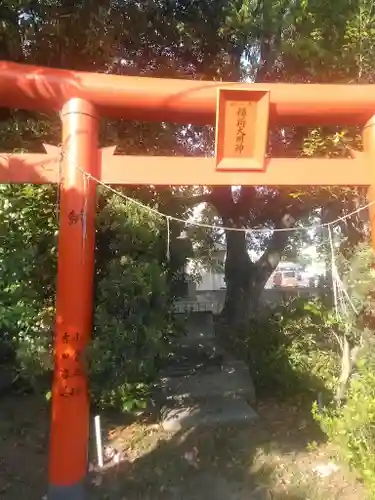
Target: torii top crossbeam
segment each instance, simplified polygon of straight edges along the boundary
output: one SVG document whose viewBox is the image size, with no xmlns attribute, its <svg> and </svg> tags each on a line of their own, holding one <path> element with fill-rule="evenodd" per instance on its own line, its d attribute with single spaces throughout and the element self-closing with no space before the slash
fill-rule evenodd
<svg viewBox="0 0 375 500">
<path fill-rule="evenodd" d="M 0 106 L 42 111 L 60 111 L 67 102 L 74 98 L 79 98 L 93 105 L 98 116 L 102 116 L 151 121 L 168 121 L 186 123 L 209 124 L 216 123 L 216 158 L 126 157 L 111 156 L 114 150 L 103 151 L 97 173 L 103 182 L 115 184 L 159 184 L 262 185 L 368 185 L 370 177 L 368 164 L 360 153 L 351 159 L 306 159 L 266 158 L 269 121 L 279 125 L 292 124 L 336 124 L 365 124 L 375 108 L 375 85 L 247 84 L 121 76 L 55 69 L 5 62 L 0 62 Z M 58 154 L 45 156 L 43 164 L 48 163 L 49 171 L 40 165 L 40 158 L 28 155 L 8 158 L 0 157 L 0 182 L 56 182 L 58 175 L 57 161 Z M 131 161 L 135 168 L 122 169 L 119 164 Z M 237 115 L 241 109 L 247 114 L 245 120 Z"/>
<path fill-rule="evenodd" d="M 350 125 L 362 125 L 370 118 L 375 107 L 375 85 L 343 85 L 293 84 L 245 84 L 205 81 L 122 76 L 55 69 L 5 62 L 0 62 L 0 106 L 42 111 L 59 110 L 70 98 L 79 97 L 89 101 L 96 106 L 101 116 L 148 121 L 167 121 L 183 123 L 208 124 L 215 124 L 217 92 L 217 88 L 270 91 L 270 121 L 282 125 L 288 124 L 299 125 L 307 124 L 316 125 L 337 124 Z"/>
</svg>

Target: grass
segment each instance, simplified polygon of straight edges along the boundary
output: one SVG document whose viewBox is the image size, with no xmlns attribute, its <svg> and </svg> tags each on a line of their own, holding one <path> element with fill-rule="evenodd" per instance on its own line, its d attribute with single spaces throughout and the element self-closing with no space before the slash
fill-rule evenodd
<svg viewBox="0 0 375 500">
<path fill-rule="evenodd" d="M 195 429 L 174 434 L 165 433 L 158 425 L 145 420 L 131 423 L 118 416 L 103 416 L 106 438 L 106 442 L 124 454 L 124 460 L 100 472 L 91 472 L 89 478 L 90 500 L 257 500 L 324 500 L 364 500 L 366 496 L 362 486 L 355 476 L 339 463 L 328 477 L 322 477 L 320 470 L 334 463 L 335 450 L 325 442 L 323 436 L 311 418 L 309 410 L 301 406 L 269 400 L 260 403 L 257 410 L 261 418 L 250 424 L 230 427 Z M 46 492 L 49 413 L 45 400 L 30 396 L 1 399 L 0 407 L 0 499 L 7 500 L 26 498 L 30 500 L 41 500 Z"/>
</svg>

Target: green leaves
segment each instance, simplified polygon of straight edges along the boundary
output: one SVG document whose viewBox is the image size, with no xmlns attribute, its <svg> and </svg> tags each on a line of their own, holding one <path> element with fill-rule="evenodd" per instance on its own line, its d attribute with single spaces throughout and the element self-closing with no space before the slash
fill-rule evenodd
<svg viewBox="0 0 375 500">
<path fill-rule="evenodd" d="M 363 477 L 372 499 L 375 492 L 375 463 L 373 451 L 375 447 L 374 418 L 375 414 L 375 358 L 373 325 L 374 303 L 372 292 L 374 288 L 373 253 L 368 245 L 359 245 L 353 252 L 353 256 L 347 260 L 340 259 L 339 265 L 348 292 L 359 314 L 355 314 L 350 309 L 344 319 L 341 328 L 345 332 L 351 346 L 361 346 L 360 356 L 354 366 L 354 371 L 351 375 L 345 401 L 341 405 L 333 404 L 320 408 L 316 405 L 313 409 L 313 415 L 329 438 L 338 445 L 341 454 L 358 473 Z"/>
<path fill-rule="evenodd" d="M 26 185 L 22 186 L 0 185 L 0 280 L 2 284 L 0 291 L 0 363 L 11 363 L 31 385 L 35 385 L 39 376 L 51 369 L 51 329 L 53 310 L 49 307 L 54 298 L 56 265 L 55 240 L 54 236 L 57 226 L 55 214 L 55 193 L 53 188 Z"/>
<path fill-rule="evenodd" d="M 92 345 L 89 350 L 93 399 L 102 407 L 113 406 L 122 410 L 130 410 L 142 405 L 157 371 L 158 360 L 165 355 L 169 337 L 172 333 L 170 284 L 165 262 L 165 221 L 116 196 L 106 193 L 106 197 L 100 200 L 97 222 L 95 325 Z M 0 229 L 3 237 L 0 241 L 0 277 L 2 284 L 0 291 L 0 362 L 15 363 L 19 372 L 36 387 L 40 377 L 52 369 L 52 332 L 54 317 L 56 266 L 56 246 L 55 235 L 57 230 L 55 195 L 53 188 L 29 186 L 0 186 Z"/>
<path fill-rule="evenodd" d="M 324 408 L 321 412 L 315 411 L 315 417 L 320 423 L 327 434 L 339 447 L 340 452 L 343 456 L 362 476 L 369 490 L 372 499 L 375 491 L 375 460 L 373 451 L 375 447 L 375 435 L 373 425 L 375 414 L 375 394 L 374 353 L 372 347 L 358 364 L 356 376 L 351 381 L 346 404 L 339 408 Z"/>
<path fill-rule="evenodd" d="M 320 301 L 306 301 L 301 299 L 297 299 L 281 305 L 272 311 L 272 315 L 267 316 L 264 320 L 252 321 L 249 330 L 232 333 L 236 351 L 240 357 L 246 356 L 258 393 L 270 394 L 285 397 L 304 397 L 315 398 L 320 392 L 331 395 L 336 383 L 339 374 L 340 360 L 339 348 L 334 335 L 339 326 L 333 317 L 332 312 L 327 310 Z"/>
<path fill-rule="evenodd" d="M 98 216 L 98 227 L 97 274 L 95 325 L 93 340 L 90 350 L 90 368 L 91 386 L 94 399 L 102 407 L 115 407 L 123 411 L 129 411 L 142 406 L 157 372 L 158 361 L 165 355 L 169 337 L 172 331 L 170 290 L 168 284 L 167 274 L 160 249 L 160 235 L 164 227 L 164 221 L 120 198 L 109 195 L 106 203 Z M 104 245 L 105 240 L 109 242 L 109 246 Z"/>
</svg>

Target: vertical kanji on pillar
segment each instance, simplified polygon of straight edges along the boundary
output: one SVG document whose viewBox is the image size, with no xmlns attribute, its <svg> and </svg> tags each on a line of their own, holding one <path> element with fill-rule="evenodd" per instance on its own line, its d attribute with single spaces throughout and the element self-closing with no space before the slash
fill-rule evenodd
<svg viewBox="0 0 375 500">
<path fill-rule="evenodd" d="M 89 406 L 88 387 L 84 359 L 85 349 L 90 339 L 92 329 L 95 221 L 96 203 L 96 189 L 95 182 L 83 172 L 96 176 L 98 168 L 98 118 L 94 108 L 90 103 L 81 99 L 72 99 L 63 107 L 61 115 L 63 129 L 61 163 L 60 206 L 60 226 L 59 230 L 56 328 L 54 346 L 54 357 L 55 367 L 52 394 L 52 413 L 50 447 L 49 479 L 50 485 L 49 500 L 81 500 L 84 495 L 84 481 L 87 469 L 89 426 Z"/>
</svg>

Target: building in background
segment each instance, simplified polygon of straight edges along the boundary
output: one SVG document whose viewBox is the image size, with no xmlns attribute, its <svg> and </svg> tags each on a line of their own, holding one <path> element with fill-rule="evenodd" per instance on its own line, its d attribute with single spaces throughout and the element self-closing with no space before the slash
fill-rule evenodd
<svg viewBox="0 0 375 500">
<path fill-rule="evenodd" d="M 225 290 L 226 287 L 224 273 L 224 267 L 226 252 L 226 246 L 222 244 L 216 243 L 213 252 L 211 267 L 208 268 L 195 259 L 190 259 L 188 263 L 186 272 L 189 277 L 197 274 L 200 276 L 200 280 L 194 284 L 195 286 L 190 285 L 190 289 L 194 288 L 194 292 L 208 292 L 212 291 Z"/>
<path fill-rule="evenodd" d="M 189 295 L 196 293 L 214 292 L 226 289 L 224 272 L 224 268 L 226 253 L 226 246 L 222 244 L 217 244 L 213 254 L 212 267 L 208 268 L 193 259 L 189 260 L 186 270 L 189 282 Z M 284 288 L 300 288 L 317 287 L 322 276 L 325 276 L 325 266 L 322 262 L 312 259 L 310 264 L 304 265 L 294 262 L 281 262 L 272 274 L 266 284 L 265 288 L 273 288 L 277 287 Z M 195 283 L 192 276 L 196 274 L 200 275 L 200 281 Z M 250 253 L 252 257 L 255 257 Z"/>
</svg>

